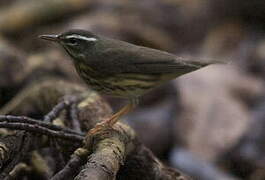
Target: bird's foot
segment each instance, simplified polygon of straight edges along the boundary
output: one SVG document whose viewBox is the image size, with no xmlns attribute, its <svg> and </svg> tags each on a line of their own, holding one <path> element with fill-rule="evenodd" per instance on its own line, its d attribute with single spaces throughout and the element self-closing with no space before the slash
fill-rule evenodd
<svg viewBox="0 0 265 180">
<path fill-rule="evenodd" d="M 96 136 L 100 135 L 100 137 L 110 130 L 113 127 L 110 124 L 105 121 L 101 122 L 100 122 L 95 125 L 92 129 L 90 129 L 86 135 L 85 140 L 84 138 L 84 143 L 85 147 L 90 148 L 91 144 L 92 146 L 93 140 Z"/>
<path fill-rule="evenodd" d="M 98 133 L 111 128 L 113 127 L 108 123 L 104 121 L 103 122 L 97 123 L 94 128 L 93 128 L 88 132 L 88 136 L 92 136 Z"/>
<path fill-rule="evenodd" d="M 128 113 L 133 107 L 133 105 L 132 104 L 128 104 L 119 111 L 110 117 L 110 118 L 96 124 L 94 128 L 93 128 L 88 132 L 88 136 L 92 136 L 98 133 L 111 128 L 116 124 L 120 117 Z"/>
</svg>

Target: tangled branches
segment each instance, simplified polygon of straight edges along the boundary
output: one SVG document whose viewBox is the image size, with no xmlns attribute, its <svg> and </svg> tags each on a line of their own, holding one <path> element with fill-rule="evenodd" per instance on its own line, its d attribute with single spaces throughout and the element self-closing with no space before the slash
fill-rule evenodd
<svg viewBox="0 0 265 180">
<path fill-rule="evenodd" d="M 94 135 L 86 137 L 86 132 L 90 129 L 94 127 L 96 123 L 111 115 L 111 111 L 109 107 L 102 98 L 92 91 L 86 91 L 85 94 L 81 87 L 76 87 L 71 84 L 62 81 L 56 82 L 58 86 L 53 86 L 56 80 L 30 86 L 19 94 L 10 102 L 1 109 L 1 114 L 14 114 L 12 115 L 0 115 L 0 128 L 6 128 L 1 131 L 0 144 L 0 157 L 1 179 L 10 179 L 34 176 L 38 178 L 55 180 L 68 179 L 99 179 L 103 180 L 112 179 L 150 179 L 187 179 L 189 178 L 177 171 L 165 166 L 146 148 L 139 142 L 133 130 L 128 126 L 122 123 L 117 123 L 113 128 L 107 129 Z M 33 114 L 42 118 L 31 118 L 27 116 Z"/>
</svg>

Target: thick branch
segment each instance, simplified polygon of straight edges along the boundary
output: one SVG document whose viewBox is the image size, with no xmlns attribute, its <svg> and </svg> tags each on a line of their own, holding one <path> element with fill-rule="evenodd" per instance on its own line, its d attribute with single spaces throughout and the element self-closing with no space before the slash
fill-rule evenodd
<svg viewBox="0 0 265 180">
<path fill-rule="evenodd" d="M 124 124 L 118 123 L 113 129 L 109 129 L 104 132 L 100 132 L 100 133 L 91 138 L 89 136 L 86 140 L 86 143 L 93 148 L 93 153 L 89 157 L 84 169 L 82 170 L 76 178 L 78 180 L 82 180 L 87 178 L 97 180 L 103 180 L 114 179 L 121 165 L 123 165 L 126 158 L 126 154 L 130 152 L 129 144 L 134 140 L 135 136 L 134 131 Z"/>
</svg>

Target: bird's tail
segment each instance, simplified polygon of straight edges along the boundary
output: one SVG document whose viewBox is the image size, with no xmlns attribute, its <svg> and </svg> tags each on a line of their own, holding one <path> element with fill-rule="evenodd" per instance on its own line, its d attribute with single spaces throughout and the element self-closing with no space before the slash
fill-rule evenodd
<svg viewBox="0 0 265 180">
<path fill-rule="evenodd" d="M 183 58 L 181 58 L 182 62 L 186 65 L 191 67 L 198 68 L 198 69 L 209 65 L 216 64 L 221 64 L 225 65 L 226 64 L 230 64 L 231 62 L 232 61 L 221 59 L 215 59 L 207 58 L 203 58 L 195 57 L 197 58 L 191 57 L 193 58 L 187 57 Z"/>
</svg>

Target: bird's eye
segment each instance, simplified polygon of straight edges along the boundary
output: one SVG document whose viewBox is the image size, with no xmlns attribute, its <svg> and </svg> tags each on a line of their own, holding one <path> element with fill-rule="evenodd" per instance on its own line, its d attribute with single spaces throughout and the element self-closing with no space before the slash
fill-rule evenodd
<svg viewBox="0 0 265 180">
<path fill-rule="evenodd" d="M 73 45 L 77 45 L 78 43 L 78 42 L 75 38 L 72 38 L 68 39 L 67 43 Z"/>
</svg>

